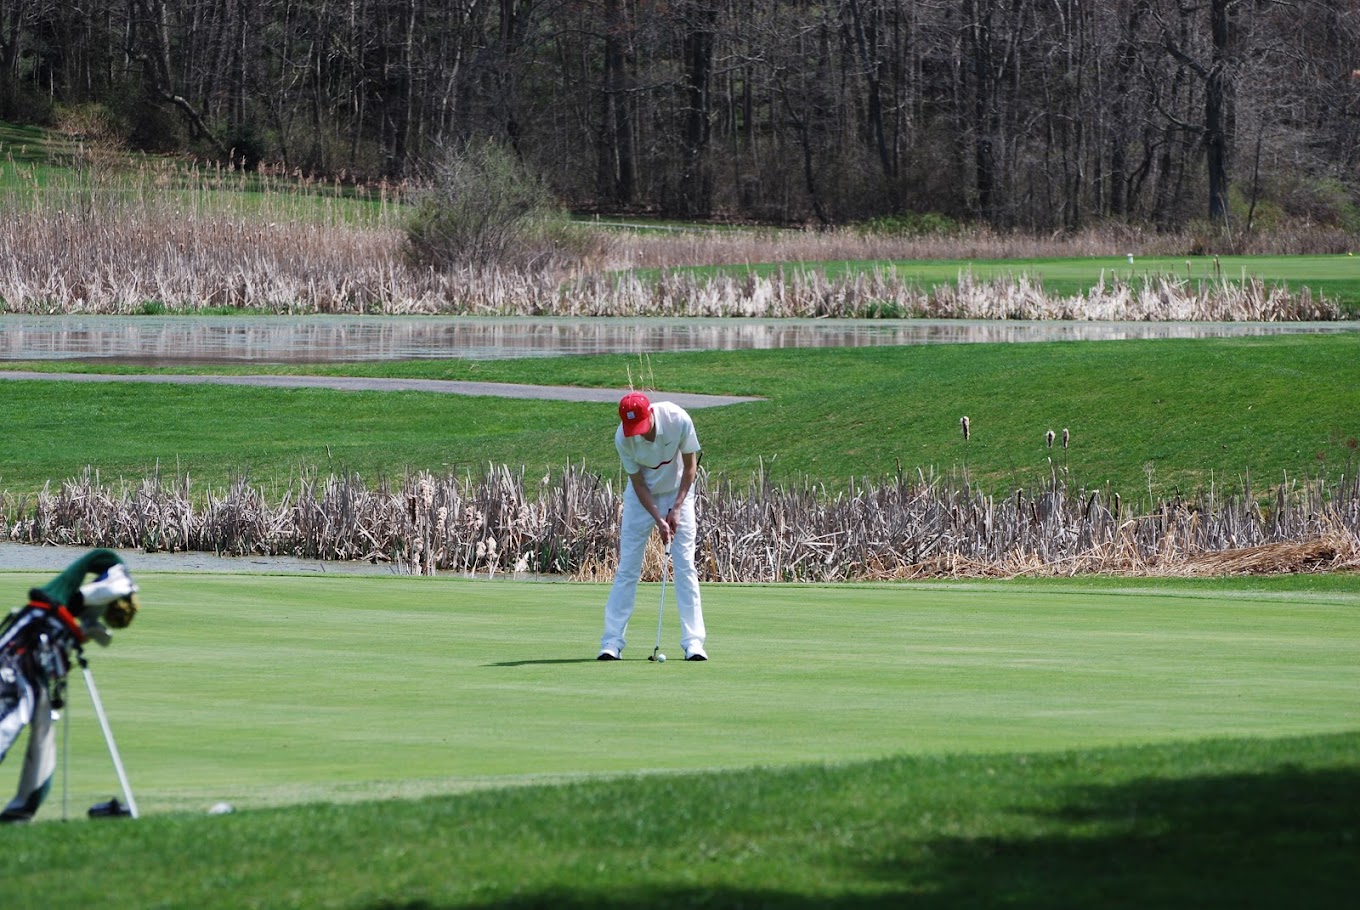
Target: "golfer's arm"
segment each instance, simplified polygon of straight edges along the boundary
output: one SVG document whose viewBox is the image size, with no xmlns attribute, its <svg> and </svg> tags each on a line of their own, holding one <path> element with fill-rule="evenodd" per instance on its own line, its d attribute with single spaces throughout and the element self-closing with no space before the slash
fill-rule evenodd
<svg viewBox="0 0 1360 910">
<path fill-rule="evenodd" d="M 697 453 L 683 453 L 682 458 L 682 476 L 672 510 L 679 511 L 686 499 L 692 487 L 697 471 Z"/>
<path fill-rule="evenodd" d="M 639 502 L 658 524 L 665 523 L 665 517 L 659 513 L 659 508 L 655 499 L 644 480 L 642 471 L 629 475 L 630 481 Z"/>
</svg>

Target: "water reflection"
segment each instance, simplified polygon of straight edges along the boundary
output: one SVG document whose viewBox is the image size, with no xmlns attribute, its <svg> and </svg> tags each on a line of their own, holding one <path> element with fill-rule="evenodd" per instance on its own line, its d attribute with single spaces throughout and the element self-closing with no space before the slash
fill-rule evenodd
<svg viewBox="0 0 1360 910">
<path fill-rule="evenodd" d="M 917 320 L 829 320 L 618 318 L 412 317 L 136 317 L 0 315 L 0 361 L 90 359 L 182 364 L 233 362 L 288 363 L 401 360 L 436 358 L 491 359 L 579 354 L 1003 342 L 1221 337 L 1294 333 L 1330 333 L 1360 330 L 1360 323 L 1212 323 Z"/>
</svg>

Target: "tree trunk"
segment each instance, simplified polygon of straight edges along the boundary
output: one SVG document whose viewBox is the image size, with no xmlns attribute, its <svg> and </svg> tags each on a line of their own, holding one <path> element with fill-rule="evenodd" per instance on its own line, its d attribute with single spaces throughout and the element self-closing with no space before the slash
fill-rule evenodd
<svg viewBox="0 0 1360 910">
<path fill-rule="evenodd" d="M 867 96 L 867 127 L 879 159 L 883 174 L 888 177 L 895 176 L 894 161 L 889 151 L 886 139 L 879 62 L 877 58 L 877 40 L 871 41 L 871 36 L 876 35 L 876 30 L 866 26 L 860 0 L 848 0 L 851 14 L 855 40 L 866 82 Z"/>
<path fill-rule="evenodd" d="M 702 0 L 692 10 L 693 19 L 684 34 L 686 116 L 680 194 L 682 217 L 704 217 L 712 212 L 713 183 L 707 160 L 710 131 L 710 87 L 713 63 L 714 32 L 716 27 L 717 9 Z"/>
<path fill-rule="evenodd" d="M 634 203 L 636 167 L 632 143 L 631 120 L 631 103 L 628 92 L 629 78 L 627 67 L 627 22 L 622 0 L 604 0 L 604 48 L 598 152 L 598 168 L 597 191 L 603 201 L 625 206 Z"/>
<path fill-rule="evenodd" d="M 1216 222 L 1226 222 L 1229 211 L 1228 202 L 1230 154 L 1233 126 L 1232 99 L 1233 87 L 1230 74 L 1233 52 L 1233 27 L 1231 16 L 1235 0 L 1212 0 L 1211 6 L 1213 51 L 1205 91 L 1205 142 L 1207 171 L 1209 190 L 1209 218 Z"/>
<path fill-rule="evenodd" d="M 984 220 L 992 220 L 995 216 L 996 157 L 995 140 L 995 106 L 991 51 L 993 7 L 991 0 L 969 0 L 970 21 L 965 24 L 964 34 L 967 45 L 973 80 L 972 91 L 973 168 L 977 211 Z"/>
</svg>

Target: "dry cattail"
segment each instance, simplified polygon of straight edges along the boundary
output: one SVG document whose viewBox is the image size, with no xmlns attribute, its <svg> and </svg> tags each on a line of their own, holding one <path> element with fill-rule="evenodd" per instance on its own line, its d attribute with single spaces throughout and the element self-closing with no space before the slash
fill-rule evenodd
<svg viewBox="0 0 1360 910">
<path fill-rule="evenodd" d="M 783 490 L 759 479 L 744 494 L 732 484 L 699 490 L 709 530 L 700 544 L 704 577 L 717 581 L 841 580 L 1034 573 L 1238 573 L 1291 566 L 1310 571 L 1360 564 L 1360 546 L 1349 518 L 1335 506 L 1360 500 L 1360 485 L 1348 472 L 1338 486 L 1280 488 L 1268 519 L 1249 492 L 1227 498 L 1216 492 L 1172 504 L 1151 500 L 1148 514 L 1123 513 L 1121 495 L 1109 489 L 1112 510 L 1101 509 L 1096 491 L 1015 488 L 1003 509 L 980 491 L 922 479 L 921 485 L 864 481 L 843 494 L 808 488 Z M 383 562 L 423 575 L 443 570 L 540 571 L 599 581 L 615 568 L 620 492 L 569 467 L 558 491 L 526 510 L 523 474 L 500 468 L 463 482 L 410 474 L 402 490 L 369 490 L 358 476 L 306 477 L 276 503 L 242 480 L 223 493 L 208 489 L 202 506 L 190 498 L 188 478 L 168 486 L 159 477 L 117 490 L 105 488 L 93 470 L 55 491 L 46 486 L 30 506 L 0 490 L 0 539 L 58 543 Z M 421 479 L 436 487 L 440 508 L 411 526 L 404 514 L 422 498 Z M 430 527 L 447 509 L 448 537 L 432 540 Z M 930 538 L 930 551 L 902 544 Z M 1319 540 L 1318 528 L 1337 528 Z"/>
<path fill-rule="evenodd" d="M 1047 448 L 1051 449 L 1053 445 L 1055 438 L 1055 433 L 1053 430 L 1049 429 L 1045 435 Z"/>
<path fill-rule="evenodd" d="M 965 415 L 961 419 L 960 424 L 961 422 L 962 433 L 965 441 L 968 441 L 970 437 L 970 422 L 969 417 Z"/>
<path fill-rule="evenodd" d="M 1065 427 L 1062 431 L 1062 448 L 1067 450 L 1070 438 L 1069 429 Z"/>
</svg>

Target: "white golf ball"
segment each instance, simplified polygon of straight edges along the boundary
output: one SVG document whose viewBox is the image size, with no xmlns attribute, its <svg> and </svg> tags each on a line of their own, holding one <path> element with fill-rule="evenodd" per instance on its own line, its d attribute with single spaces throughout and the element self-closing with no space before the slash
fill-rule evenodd
<svg viewBox="0 0 1360 910">
<path fill-rule="evenodd" d="M 216 803 L 208 809 L 208 814 L 213 815 L 219 815 L 234 813 L 234 807 L 229 803 L 224 801 Z"/>
<path fill-rule="evenodd" d="M 658 654 L 657 658 L 658 662 L 663 662 L 666 660 L 666 656 L 663 654 Z"/>
</svg>

